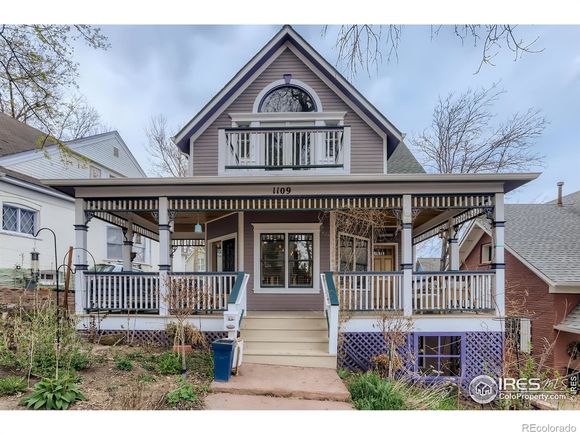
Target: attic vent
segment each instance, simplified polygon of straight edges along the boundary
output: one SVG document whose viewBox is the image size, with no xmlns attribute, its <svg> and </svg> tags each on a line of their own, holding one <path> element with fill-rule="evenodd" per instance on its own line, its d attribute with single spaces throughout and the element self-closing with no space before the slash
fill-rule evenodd
<svg viewBox="0 0 580 435">
<path fill-rule="evenodd" d="M 113 153 L 114 157 L 119 157 L 119 149 L 117 147 L 113 147 Z"/>
</svg>

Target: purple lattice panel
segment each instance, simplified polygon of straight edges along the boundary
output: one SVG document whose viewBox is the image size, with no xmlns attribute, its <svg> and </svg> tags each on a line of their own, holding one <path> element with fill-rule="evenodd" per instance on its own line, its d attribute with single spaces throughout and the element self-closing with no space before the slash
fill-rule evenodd
<svg viewBox="0 0 580 435">
<path fill-rule="evenodd" d="M 468 332 L 464 334 L 465 340 L 465 349 L 463 357 L 463 373 L 462 386 L 465 392 L 468 387 L 471 380 L 478 375 L 487 375 L 496 379 L 501 376 L 503 367 L 503 344 L 504 340 L 503 333 L 499 332 Z"/>
<path fill-rule="evenodd" d="M 131 331 L 127 334 L 127 331 L 123 330 L 102 330 L 98 333 L 103 336 L 118 334 L 123 334 L 127 336 L 127 340 L 132 343 L 141 344 L 145 343 L 163 347 L 169 347 L 171 343 L 170 343 L 166 333 L 164 330 L 139 330 Z M 220 338 L 227 338 L 227 332 L 223 331 L 203 331 L 208 343 Z M 82 334 L 86 336 L 88 334 Z"/>
<path fill-rule="evenodd" d="M 365 371 L 372 368 L 372 357 L 384 353 L 386 346 L 382 333 L 378 332 L 354 332 L 352 333 L 343 333 L 338 358 L 338 366 L 344 368 L 356 371 Z M 412 334 L 408 334 L 405 345 L 398 349 L 399 354 L 402 356 L 408 369 L 412 368 L 413 364 L 413 360 L 411 350 L 409 346 L 412 342 Z"/>
<path fill-rule="evenodd" d="M 227 338 L 228 334 L 227 331 L 203 331 L 204 334 L 208 343 L 212 343 L 215 340 L 223 338 Z"/>
</svg>

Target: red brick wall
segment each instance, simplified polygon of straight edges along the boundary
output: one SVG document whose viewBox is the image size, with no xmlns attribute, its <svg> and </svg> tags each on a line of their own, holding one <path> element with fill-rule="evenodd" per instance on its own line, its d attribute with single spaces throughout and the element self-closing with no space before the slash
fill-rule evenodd
<svg viewBox="0 0 580 435">
<path fill-rule="evenodd" d="M 549 293 L 549 286 L 525 265 L 514 256 L 506 250 L 505 254 L 506 272 L 506 311 L 508 315 L 529 316 L 532 321 L 532 348 L 533 354 L 537 359 L 541 359 L 547 348 L 554 346 L 545 359 L 546 365 L 563 372 L 568 363 L 566 348 L 571 339 L 568 334 L 559 333 L 553 326 L 562 321 L 565 317 L 580 301 L 580 295 L 574 294 L 559 294 Z M 464 263 L 463 268 L 472 270 L 476 269 L 489 268 L 489 265 L 481 265 L 481 245 L 491 241 L 490 235 L 484 234 Z"/>
<path fill-rule="evenodd" d="M 9 305 L 23 306 L 25 308 L 32 308 L 35 301 L 47 301 L 50 297 L 56 302 L 56 293 L 53 289 L 41 288 L 34 290 L 29 290 L 21 288 L 0 287 L 0 308 Z M 73 313 L 75 305 L 74 294 L 73 292 L 69 292 L 68 299 L 69 312 Z M 61 292 L 60 297 L 61 306 L 64 302 L 64 292 Z"/>
</svg>

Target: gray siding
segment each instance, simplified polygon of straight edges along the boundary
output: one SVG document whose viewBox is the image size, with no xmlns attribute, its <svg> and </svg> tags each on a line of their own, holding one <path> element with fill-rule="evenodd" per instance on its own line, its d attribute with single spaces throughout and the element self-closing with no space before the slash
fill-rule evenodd
<svg viewBox="0 0 580 435">
<path fill-rule="evenodd" d="M 257 294 L 253 293 L 254 267 L 254 233 L 252 223 L 307 223 L 320 222 L 320 216 L 318 212 L 246 212 L 244 220 L 244 261 L 246 272 L 250 274 L 250 279 L 248 283 L 248 310 L 321 310 L 323 306 L 323 293 L 315 294 Z M 329 231 L 328 218 L 324 218 L 320 233 L 320 271 L 322 272 L 330 270 L 329 257 Z"/>
<path fill-rule="evenodd" d="M 343 111 L 348 112 L 344 123 L 351 126 L 351 173 L 383 173 L 383 142 L 380 136 L 367 124 L 338 96 L 327 86 L 299 59 L 287 48 L 236 100 L 232 102 L 195 142 L 193 152 L 193 163 L 194 175 L 209 176 L 218 174 L 218 129 L 232 126 L 227 112 L 252 112 L 254 100 L 262 89 L 274 81 L 282 78 L 283 74 L 290 73 L 297 79 L 302 81 L 312 87 L 320 98 L 324 111 Z"/>
</svg>

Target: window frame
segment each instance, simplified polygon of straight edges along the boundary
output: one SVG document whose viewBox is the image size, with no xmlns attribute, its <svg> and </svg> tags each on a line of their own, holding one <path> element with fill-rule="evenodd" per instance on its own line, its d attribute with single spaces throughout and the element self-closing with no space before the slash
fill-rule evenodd
<svg viewBox="0 0 580 435">
<path fill-rule="evenodd" d="M 488 242 L 489 243 L 485 243 L 481 244 L 480 249 L 480 264 L 490 264 L 493 262 L 494 254 L 494 247 L 492 243 Z M 489 249 L 489 259 L 487 259 L 484 255 L 485 249 Z"/>
<path fill-rule="evenodd" d="M 123 247 L 124 235 L 122 229 L 119 227 L 109 225 L 109 226 L 106 227 L 105 250 L 106 255 L 106 259 L 109 261 L 122 261 L 123 259 Z M 121 247 L 120 256 L 119 258 L 111 257 L 109 254 L 109 230 L 117 230 L 120 232 L 121 236 L 121 242 L 119 245 L 115 244 L 116 246 L 120 246 Z"/>
<path fill-rule="evenodd" d="M 367 267 L 366 272 L 371 271 L 372 269 L 372 246 L 371 239 L 366 237 L 356 235 L 345 232 L 339 232 L 337 241 L 338 247 L 338 272 L 356 272 L 356 254 L 354 251 L 356 250 L 355 239 L 363 240 L 367 242 Z M 341 245 L 340 241 L 342 236 L 350 237 L 353 238 L 353 242 L 352 269 L 349 271 L 341 270 Z"/>
<path fill-rule="evenodd" d="M 252 224 L 254 231 L 254 284 L 253 289 L 254 293 L 275 294 L 316 294 L 320 293 L 320 259 L 321 255 L 320 246 L 320 231 L 321 223 L 265 223 L 263 224 L 257 223 Z M 311 233 L 313 237 L 313 250 L 312 285 L 308 287 L 289 285 L 289 268 L 288 247 L 290 234 L 303 234 L 306 233 Z M 262 286 L 261 281 L 261 234 L 270 234 L 272 233 L 285 235 L 284 269 L 284 285 L 279 287 Z"/>
<path fill-rule="evenodd" d="M 464 374 L 465 346 L 465 334 L 461 332 L 423 332 L 419 333 L 417 332 L 413 334 L 414 348 L 414 371 L 416 376 L 425 380 L 455 380 L 463 378 Z M 441 354 L 439 348 L 437 354 L 427 356 L 430 357 L 437 357 L 438 361 L 443 357 L 449 358 L 450 357 L 457 357 L 459 360 L 459 376 L 449 376 L 437 375 L 437 376 L 421 374 L 419 366 L 419 359 L 421 356 L 419 353 L 419 337 L 459 337 L 461 341 L 460 346 L 460 352 L 458 356 L 455 355 Z"/>
<path fill-rule="evenodd" d="M 2 219 L 1 231 L 8 234 L 23 236 L 28 237 L 35 237 L 36 232 L 38 231 L 39 226 L 40 210 L 32 208 L 21 204 L 8 202 L 2 202 L 2 210 L 1 221 Z M 16 220 L 17 226 L 16 230 L 5 229 L 4 214 L 4 207 L 8 207 L 17 210 L 17 216 Z M 31 212 L 33 215 L 33 229 L 32 233 L 22 231 L 21 213 L 23 210 L 27 212 Z"/>
</svg>

